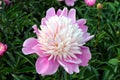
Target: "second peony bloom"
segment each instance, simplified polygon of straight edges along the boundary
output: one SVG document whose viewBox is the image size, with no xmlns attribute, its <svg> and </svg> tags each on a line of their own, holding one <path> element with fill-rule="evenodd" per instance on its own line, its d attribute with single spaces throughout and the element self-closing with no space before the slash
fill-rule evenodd
<svg viewBox="0 0 120 80">
<path fill-rule="evenodd" d="M 2 43 L 1 41 L 0 43 L 0 56 L 1 56 L 5 53 L 7 49 L 7 45 Z"/>
<path fill-rule="evenodd" d="M 33 27 L 35 34 L 36 32 L 37 38 L 32 38 L 34 37 L 29 38 L 23 43 L 23 47 L 22 50 L 25 55 L 36 53 L 39 56 L 36 62 L 36 71 L 43 76 L 47 75 L 51 75 L 55 73 L 60 65 L 61 66 L 65 69 L 66 73 L 67 71 L 69 74 L 73 74 L 73 72 L 78 73 L 79 73 L 79 66 L 87 66 L 89 61 L 91 58 L 91 54 L 88 47 L 84 46 L 84 44 L 88 41 L 93 38 L 93 34 L 91 37 L 90 35 L 87 31 L 88 27 L 85 25 L 86 21 L 87 20 L 83 19 L 76 20 L 76 10 L 71 8 L 69 12 L 67 8 L 62 9 L 64 10 L 59 9 L 56 13 L 54 8 L 50 8 L 46 13 L 46 16 L 41 20 L 41 24 L 40 26 L 41 30 L 39 30 L 35 24 Z"/>
</svg>

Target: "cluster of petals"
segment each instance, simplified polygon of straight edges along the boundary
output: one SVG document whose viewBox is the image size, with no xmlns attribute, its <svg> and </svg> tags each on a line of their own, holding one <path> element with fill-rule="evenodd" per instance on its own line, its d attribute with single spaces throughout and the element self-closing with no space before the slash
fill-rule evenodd
<svg viewBox="0 0 120 80">
<path fill-rule="evenodd" d="M 0 56 L 2 56 L 5 52 L 7 49 L 7 45 L 2 43 L 1 41 L 0 43 Z"/>
<path fill-rule="evenodd" d="M 95 5 L 96 1 L 97 0 L 85 0 L 83 1 L 87 4 L 85 5 L 91 6 Z"/>
<path fill-rule="evenodd" d="M 60 1 L 65 1 L 66 5 L 70 6 L 74 6 L 74 2 L 77 0 L 57 0 Z"/>
<path fill-rule="evenodd" d="M 89 48 L 83 45 L 86 43 L 86 42 L 93 38 L 93 34 L 91 37 L 90 35 L 87 31 L 88 27 L 85 25 L 86 21 L 87 20 L 83 19 L 76 20 L 76 10 L 74 9 L 70 9 L 69 12 L 67 8 L 62 9 L 64 10 L 59 9 L 56 13 L 54 8 L 51 8 L 47 10 L 46 15 L 44 18 L 42 18 L 40 27 L 41 29 L 42 30 L 38 29 L 36 25 L 33 26 L 34 32 L 37 36 L 37 38 L 32 37 L 27 39 L 24 41 L 22 50 L 25 55 L 36 53 L 39 56 L 35 64 L 37 73 L 41 74 L 42 76 L 47 75 L 51 75 L 55 73 L 58 70 L 59 66 L 62 66 L 65 70 L 67 72 L 70 74 L 77 73 L 79 73 L 79 66 L 87 66 L 89 61 L 91 58 L 91 54 Z"/>
</svg>

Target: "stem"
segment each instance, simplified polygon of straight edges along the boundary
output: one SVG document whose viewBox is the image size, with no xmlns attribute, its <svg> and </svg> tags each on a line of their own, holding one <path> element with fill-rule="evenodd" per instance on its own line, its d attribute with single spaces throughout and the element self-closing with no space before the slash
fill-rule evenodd
<svg viewBox="0 0 120 80">
<path fill-rule="evenodd" d="M 98 24 L 97 29 L 99 32 L 100 24 L 100 10 L 98 10 Z"/>
<path fill-rule="evenodd" d="M 72 75 L 69 75 L 69 80 L 72 80 Z"/>
<path fill-rule="evenodd" d="M 72 79 L 68 79 L 67 76 L 67 72 L 64 70 L 62 69 L 64 68 L 60 67 L 58 77 L 59 75 L 58 79 L 59 77 L 59 80 L 70 80 Z"/>
<path fill-rule="evenodd" d="M 62 80 L 67 80 L 67 74 L 64 70 L 64 79 Z"/>
<path fill-rule="evenodd" d="M 101 32 L 99 31 L 100 29 L 100 10 L 98 10 L 98 20 L 97 29 L 97 33 Z M 98 43 L 98 39 L 97 38 L 94 46 L 95 47 L 96 47 Z"/>
</svg>

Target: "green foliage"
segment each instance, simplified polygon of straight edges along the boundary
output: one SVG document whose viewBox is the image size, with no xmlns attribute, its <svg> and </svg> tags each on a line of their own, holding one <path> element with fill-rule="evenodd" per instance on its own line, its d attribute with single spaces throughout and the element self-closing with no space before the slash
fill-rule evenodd
<svg viewBox="0 0 120 80">
<path fill-rule="evenodd" d="M 97 0 L 97 3 L 102 2 L 103 6 L 104 7 L 100 10 L 97 9 L 96 6 L 90 7 L 86 6 L 83 0 L 78 0 L 73 7 L 77 10 L 77 19 L 83 18 L 87 19 L 87 24 L 89 27 L 88 31 L 92 34 L 96 35 L 95 36 L 94 38 L 85 45 L 89 46 L 92 54 L 92 58 L 89 63 L 90 64 L 86 67 L 80 67 L 80 73 L 76 74 L 69 75 L 60 67 L 58 71 L 54 75 L 48 76 L 43 77 L 43 76 L 37 74 L 35 68 L 35 63 L 38 56 L 34 55 L 35 54 L 26 56 L 22 53 L 21 48 L 22 50 L 22 45 L 24 40 L 30 37 L 36 37 L 31 26 L 35 24 L 40 25 L 41 19 L 45 16 L 46 10 L 50 8 L 51 7 L 55 7 L 56 11 L 59 8 L 63 9 L 63 7 L 67 7 L 70 9 L 71 7 L 66 6 L 64 2 L 59 3 L 57 0 L 12 0 L 10 5 L 6 6 L 3 2 L 2 6 L 3 10 L 0 10 L 0 41 L 5 43 L 8 45 L 8 49 L 6 53 L 1 57 L 0 58 L 0 80 L 120 80 L 120 4 L 119 0 Z"/>
</svg>

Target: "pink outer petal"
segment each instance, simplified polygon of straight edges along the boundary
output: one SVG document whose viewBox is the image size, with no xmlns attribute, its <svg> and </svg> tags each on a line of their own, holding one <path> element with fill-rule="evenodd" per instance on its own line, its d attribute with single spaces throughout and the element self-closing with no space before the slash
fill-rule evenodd
<svg viewBox="0 0 120 80">
<path fill-rule="evenodd" d="M 60 16 L 64 16 L 67 17 L 68 13 L 68 9 L 66 8 L 65 8 L 61 11 Z"/>
<path fill-rule="evenodd" d="M 32 28 L 34 29 L 34 33 L 38 34 L 37 35 L 37 37 L 40 33 L 40 31 L 37 27 L 37 25 L 33 25 Z"/>
<path fill-rule="evenodd" d="M 42 18 L 41 23 L 41 25 L 46 25 L 47 18 L 46 20 L 46 18 Z"/>
<path fill-rule="evenodd" d="M 79 25 L 80 23 L 81 25 L 86 24 L 86 19 L 80 19 L 77 21 Z"/>
<path fill-rule="evenodd" d="M 49 56 L 49 54 L 43 53 L 46 51 L 41 50 L 41 48 L 40 44 L 38 44 L 33 47 L 32 48 L 37 55 L 41 57 Z"/>
<path fill-rule="evenodd" d="M 83 30 L 83 32 L 87 32 L 88 28 L 85 24 L 86 24 L 86 19 L 81 19 L 77 21 L 77 23 L 79 27 L 79 28 Z"/>
<path fill-rule="evenodd" d="M 61 16 L 60 15 L 62 11 L 61 9 L 58 9 L 57 14 L 57 16 Z"/>
<path fill-rule="evenodd" d="M 90 59 L 91 59 L 91 55 L 90 51 L 88 47 L 82 46 L 81 48 L 80 46 L 82 54 L 77 54 L 76 56 L 80 59 L 81 59 L 82 62 L 78 65 L 83 66 L 87 66 Z"/>
<path fill-rule="evenodd" d="M 91 34 L 87 33 L 88 27 L 85 25 L 86 21 L 85 19 L 81 19 L 77 21 L 77 23 L 80 29 L 82 29 L 82 30 L 84 33 L 83 37 L 84 35 L 84 42 L 83 43 L 87 42 L 88 41 L 94 37 L 94 35 L 90 36 L 90 35 Z"/>
<path fill-rule="evenodd" d="M 76 22 L 76 10 L 74 9 L 70 9 L 69 14 L 68 12 L 68 17 L 72 19 L 73 23 Z"/>
<path fill-rule="evenodd" d="M 81 63 L 81 60 L 77 58 L 66 58 L 65 61 L 66 62 L 70 63 L 79 64 Z"/>
<path fill-rule="evenodd" d="M 88 33 L 84 33 L 83 37 L 84 35 L 84 42 L 86 42 L 90 40 L 95 36 L 93 35 L 89 36 L 91 35 Z"/>
<path fill-rule="evenodd" d="M 73 6 L 75 1 L 77 0 L 65 0 L 65 3 L 69 6 Z"/>
<path fill-rule="evenodd" d="M 28 38 L 30 39 L 25 40 L 23 44 L 22 52 L 26 55 L 34 53 L 34 50 L 31 48 L 38 44 L 37 39 L 33 38 Z"/>
<path fill-rule="evenodd" d="M 46 14 L 46 18 L 49 19 L 51 17 L 56 15 L 55 10 L 54 8 L 51 8 L 47 10 Z"/>
<path fill-rule="evenodd" d="M 67 62 L 63 60 L 58 59 L 58 62 L 65 70 L 67 72 L 70 74 L 73 74 L 73 72 L 79 73 L 79 65 L 77 64 L 72 63 L 68 62 Z"/>
<path fill-rule="evenodd" d="M 54 61 L 53 59 L 49 60 L 48 61 L 48 57 L 39 57 L 36 62 L 36 69 L 37 73 L 41 74 L 43 76 L 47 75 L 51 75 L 55 73 L 57 70 L 59 66 L 58 62 Z"/>
</svg>

